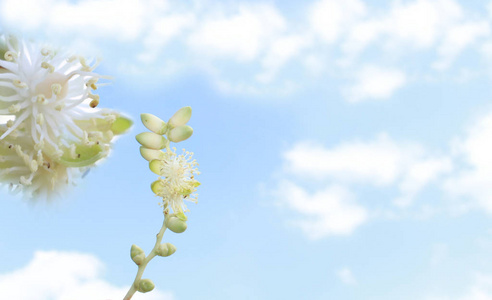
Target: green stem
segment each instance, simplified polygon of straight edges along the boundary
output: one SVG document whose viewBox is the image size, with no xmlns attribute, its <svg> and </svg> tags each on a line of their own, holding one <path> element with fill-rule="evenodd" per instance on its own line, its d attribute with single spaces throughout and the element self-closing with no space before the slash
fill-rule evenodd
<svg viewBox="0 0 492 300">
<path fill-rule="evenodd" d="M 138 267 L 138 270 L 135 279 L 126 295 L 123 300 L 130 300 L 135 293 L 137 292 L 139 283 L 146 267 L 149 262 L 156 256 L 156 251 L 159 246 L 160 245 L 163 238 L 164 233 L 167 228 L 165 224 L 166 224 L 166 221 L 168 214 L 165 210 L 164 215 L 164 221 L 162 226 L 159 232 L 156 237 L 156 242 L 154 247 L 147 257 L 144 260 Z"/>
</svg>

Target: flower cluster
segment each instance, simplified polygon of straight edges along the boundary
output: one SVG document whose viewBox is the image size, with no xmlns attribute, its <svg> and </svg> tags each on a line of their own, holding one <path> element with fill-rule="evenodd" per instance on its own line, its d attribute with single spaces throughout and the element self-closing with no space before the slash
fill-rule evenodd
<svg viewBox="0 0 492 300">
<path fill-rule="evenodd" d="M 170 207 L 175 214 L 182 214 L 187 211 L 184 200 L 196 202 L 197 198 L 196 189 L 200 184 L 194 177 L 200 173 L 197 169 L 197 162 L 192 158 L 193 153 L 183 150 L 183 154 L 178 155 L 175 148 L 170 148 L 170 142 L 179 142 L 185 140 L 191 136 L 193 132 L 192 128 L 186 124 L 191 117 L 191 107 L 184 107 L 176 112 L 167 123 L 152 114 L 141 114 L 142 123 L 153 132 L 141 133 L 135 137 L 141 145 L 140 150 L 141 155 L 149 162 L 149 167 L 151 171 L 160 176 L 158 180 L 154 181 L 151 185 L 152 191 L 158 196 L 162 198 L 164 208 Z"/>
<path fill-rule="evenodd" d="M 58 194 L 61 190 L 98 161 L 108 155 L 113 137 L 126 131 L 131 125 L 131 121 L 114 111 L 96 108 L 99 103 L 99 96 L 93 92 L 101 85 L 97 81 L 108 78 L 93 72 L 99 62 L 91 63 L 81 56 L 72 55 L 11 36 L 0 36 L 0 183 L 8 184 L 13 191 L 22 192 L 29 197 Z"/>
</svg>

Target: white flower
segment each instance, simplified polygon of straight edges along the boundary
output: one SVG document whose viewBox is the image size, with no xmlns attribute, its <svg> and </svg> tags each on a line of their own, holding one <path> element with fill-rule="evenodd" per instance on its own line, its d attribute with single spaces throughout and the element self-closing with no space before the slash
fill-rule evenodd
<svg viewBox="0 0 492 300">
<path fill-rule="evenodd" d="M 175 213 L 187 211 L 184 200 L 190 201 L 196 203 L 197 199 L 196 189 L 200 184 L 194 177 L 200 174 L 197 168 L 197 162 L 192 157 L 193 153 L 183 150 L 183 154 L 177 156 L 175 147 L 172 150 L 168 148 L 161 159 L 152 160 L 149 165 L 152 171 L 163 177 L 152 184 L 152 190 L 159 196 L 163 198 L 164 205 L 169 204 Z"/>
<path fill-rule="evenodd" d="M 0 161 L 0 182 L 8 183 L 16 189 L 26 189 L 28 194 L 37 195 L 44 193 L 49 195 L 68 183 L 72 182 L 72 178 L 108 154 L 112 137 L 130 127 L 129 120 L 119 117 L 119 113 L 95 107 L 99 104 L 99 96 L 92 93 L 99 87 L 98 80 L 105 77 L 93 72 L 98 63 L 91 65 L 81 56 L 70 56 L 61 51 L 56 51 L 10 36 L 0 36 L 0 75 L 0 114 L 11 119 L 0 127 L 0 136 L 2 161 Z M 123 120 L 126 124 L 123 129 L 114 127 L 114 122 Z"/>
<path fill-rule="evenodd" d="M 80 126 L 79 122 L 95 118 L 104 118 L 103 111 L 87 111 L 88 106 L 96 107 L 99 101 L 99 96 L 91 93 L 97 88 L 96 83 L 102 76 L 92 72 L 97 63 L 91 67 L 83 57 L 63 55 L 63 53 L 41 47 L 34 43 L 3 36 L 3 42 L 7 48 L 4 54 L 4 60 L 0 60 L 0 65 L 3 69 L 0 75 L 0 85 L 2 89 L 0 96 L 0 115 L 15 115 L 15 120 L 12 126 L 0 136 L 0 140 L 4 138 L 23 124 L 36 144 L 41 144 L 44 150 L 54 156 L 60 156 L 63 146 L 68 147 L 71 141 L 79 142 L 87 139 L 87 132 Z"/>
</svg>

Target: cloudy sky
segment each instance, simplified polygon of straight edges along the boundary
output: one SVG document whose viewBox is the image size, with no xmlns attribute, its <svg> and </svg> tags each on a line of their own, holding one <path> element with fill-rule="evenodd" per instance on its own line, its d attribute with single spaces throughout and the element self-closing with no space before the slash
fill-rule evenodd
<svg viewBox="0 0 492 300">
<path fill-rule="evenodd" d="M 162 221 L 162 213 L 148 185 L 156 178 L 140 155 L 134 136 L 144 130 L 138 114 L 152 113 L 166 119 L 182 106 L 193 106 L 194 137 L 181 144 L 194 153 L 200 164 L 199 204 L 190 206 L 188 230 L 181 235 L 166 233 L 164 239 L 179 249 L 172 257 L 153 261 L 144 274 L 157 284 L 154 292 L 135 296 L 136 300 L 240 299 L 361 299 L 492 300 L 492 59 L 492 1 L 421 0 L 381 1 L 365 0 L 256 1 L 63 0 L 0 0 L 0 29 L 102 59 L 98 72 L 114 77 L 112 85 L 100 89 L 101 106 L 122 110 L 136 121 L 132 131 L 118 140 L 111 156 L 91 172 L 63 198 L 49 205 L 41 201 L 31 205 L 2 191 L 0 217 L 0 298 L 22 300 L 122 299 L 137 270 L 128 255 L 131 243 L 150 251 Z"/>
</svg>

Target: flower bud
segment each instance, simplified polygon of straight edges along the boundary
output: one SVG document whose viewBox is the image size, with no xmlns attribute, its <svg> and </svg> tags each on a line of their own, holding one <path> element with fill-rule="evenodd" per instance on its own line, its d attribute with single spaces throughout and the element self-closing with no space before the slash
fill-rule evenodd
<svg viewBox="0 0 492 300">
<path fill-rule="evenodd" d="M 193 128 L 187 125 L 183 125 L 172 129 L 168 134 L 168 136 L 169 140 L 176 143 L 188 139 L 193 133 Z"/>
<path fill-rule="evenodd" d="M 155 180 L 151 185 L 151 190 L 157 195 L 161 194 L 164 190 L 165 189 L 165 185 L 163 181 L 161 180 Z"/>
<path fill-rule="evenodd" d="M 151 161 L 150 160 L 149 166 L 150 170 L 154 173 L 158 175 L 161 175 L 161 171 L 163 167 L 163 162 L 161 160 L 155 159 Z"/>
<path fill-rule="evenodd" d="M 176 248 L 174 245 L 170 243 L 166 243 L 168 251 L 167 256 L 169 256 L 175 253 L 177 249 Z"/>
<path fill-rule="evenodd" d="M 176 252 L 176 248 L 173 244 L 169 243 L 164 243 L 160 245 L 159 245 L 157 249 L 156 250 L 156 254 L 163 257 L 167 257 L 175 253 Z"/>
<path fill-rule="evenodd" d="M 184 232 L 187 228 L 187 225 L 186 221 L 180 219 L 180 218 L 173 216 L 166 219 L 166 226 L 172 231 L 176 233 L 180 233 Z"/>
<path fill-rule="evenodd" d="M 170 118 L 168 122 L 172 127 L 176 127 L 184 125 L 190 120 L 192 111 L 191 107 L 187 106 L 180 109 Z"/>
<path fill-rule="evenodd" d="M 149 279 L 143 279 L 139 281 L 138 287 L 138 291 L 142 293 L 144 293 L 149 292 L 153 290 L 155 286 L 153 282 Z"/>
<path fill-rule="evenodd" d="M 152 132 L 145 132 L 138 134 L 136 137 L 137 141 L 142 145 L 147 148 L 158 150 L 165 148 L 167 144 L 167 140 L 162 136 Z"/>
<path fill-rule="evenodd" d="M 162 159 L 164 156 L 164 152 L 160 150 L 156 150 L 147 148 L 143 146 L 141 146 L 140 149 L 140 153 L 142 157 L 148 161 L 150 161 L 156 159 Z"/>
<path fill-rule="evenodd" d="M 145 260 L 145 255 L 146 254 L 142 253 L 137 255 L 133 257 L 132 256 L 132 260 L 136 263 L 134 264 L 139 265 Z"/>
<path fill-rule="evenodd" d="M 141 114 L 141 120 L 144 126 L 153 132 L 157 134 L 162 135 L 166 132 L 167 128 L 167 124 L 162 120 L 156 116 L 151 114 L 146 113 L 142 113 L 144 114 Z"/>
<path fill-rule="evenodd" d="M 138 265 L 140 265 L 143 261 L 145 258 L 145 254 L 143 250 L 139 247 L 133 244 L 131 247 L 131 251 L 130 254 L 133 261 Z"/>
<path fill-rule="evenodd" d="M 167 244 L 163 243 L 165 244 L 160 244 L 157 248 L 155 252 L 158 256 L 166 257 L 169 251 Z"/>
</svg>

